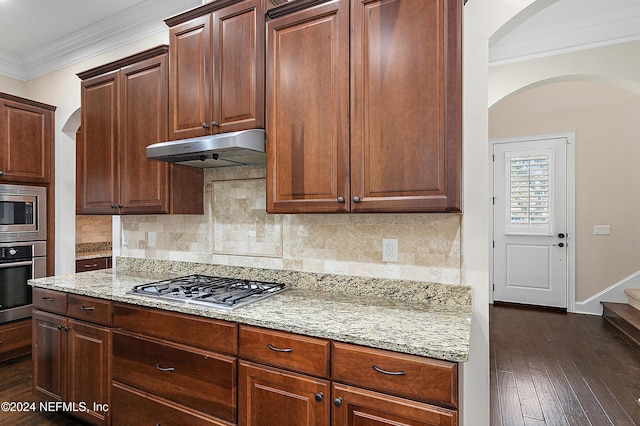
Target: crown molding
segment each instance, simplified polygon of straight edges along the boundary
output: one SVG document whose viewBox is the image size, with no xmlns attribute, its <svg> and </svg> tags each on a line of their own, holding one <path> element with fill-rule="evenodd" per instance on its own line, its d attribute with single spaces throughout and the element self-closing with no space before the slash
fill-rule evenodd
<svg viewBox="0 0 640 426">
<path fill-rule="evenodd" d="M 177 0 L 160 2 L 152 0 L 146 0 L 138 4 L 105 19 L 59 39 L 55 40 L 39 49 L 19 57 L 0 52 L 0 74 L 19 80 L 27 81 L 82 61 L 152 35 L 169 30 L 163 20 L 168 17 L 200 5 L 202 0 Z"/>
<path fill-rule="evenodd" d="M 501 39 L 491 44 L 489 52 L 489 65 L 495 65 L 518 62 L 535 58 L 549 56 L 638 40 L 640 36 L 640 5 L 608 10 L 595 20 L 592 15 L 583 15 L 565 21 L 552 19 L 555 5 L 541 11 L 539 16 L 530 16 L 530 21 L 521 22 L 521 26 L 512 29 L 513 33 L 504 35 Z"/>
</svg>

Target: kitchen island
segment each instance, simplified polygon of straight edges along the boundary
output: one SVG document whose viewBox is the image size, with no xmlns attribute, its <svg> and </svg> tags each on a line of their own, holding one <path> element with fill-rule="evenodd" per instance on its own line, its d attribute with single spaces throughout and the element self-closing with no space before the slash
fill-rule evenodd
<svg viewBox="0 0 640 426">
<path fill-rule="evenodd" d="M 323 380 L 335 387 L 330 392 L 335 395 L 340 392 L 353 396 L 353 389 L 341 383 L 356 384 L 368 389 L 378 390 L 376 383 L 349 382 L 350 378 L 342 378 L 339 383 L 328 382 L 342 367 L 335 364 L 336 360 L 371 356 L 357 352 L 361 347 L 375 352 L 375 356 L 410 357 L 402 360 L 412 363 L 428 362 L 426 375 L 433 369 L 447 372 L 443 377 L 449 381 L 447 390 L 452 398 L 431 397 L 428 392 L 407 395 L 413 400 L 430 402 L 443 400 L 439 407 L 423 404 L 433 412 L 446 411 L 452 424 L 457 424 L 457 364 L 468 360 L 471 317 L 470 287 L 419 282 L 260 269 L 180 262 L 125 258 L 117 258 L 115 269 L 103 270 L 30 280 L 32 286 L 44 290 L 114 302 L 114 353 L 118 342 L 138 341 L 159 344 L 156 340 L 127 329 L 121 332 L 115 319 L 118 308 L 124 313 L 129 307 L 146 312 L 170 313 L 185 318 L 209 318 L 214 325 L 225 324 L 239 325 L 239 344 L 223 351 L 225 356 L 240 353 L 238 362 L 241 374 L 252 374 L 262 378 L 256 371 L 263 364 L 253 364 L 261 359 L 248 357 L 250 362 L 243 361 L 243 338 L 259 340 L 254 333 L 265 333 L 270 339 L 291 336 L 292 342 L 312 340 L 327 348 L 320 364 L 327 367 L 311 374 L 314 380 Z M 168 301 L 131 294 L 130 290 L 136 285 L 194 273 L 284 283 L 285 290 L 257 302 L 232 310 L 222 309 L 176 301 Z M 139 395 L 149 398 L 153 395 L 114 381 L 114 394 Z M 255 386 L 240 377 L 239 406 L 243 412 L 243 386 Z M 234 380 L 236 376 L 235 358 L 228 360 Z M 281 366 L 276 363 L 276 367 L 294 371 L 295 363 Z M 316 392 L 315 402 L 321 403 L 323 392 Z M 241 413 L 238 420 L 241 425 L 247 418 Z M 334 412 L 341 406 L 334 398 Z M 235 423 L 235 410 L 234 415 L 225 420 Z M 118 368 L 117 358 L 114 354 L 114 369 Z M 235 397 L 228 403 L 235 409 Z M 186 327 L 180 333 L 187 334 L 191 331 Z M 421 382 L 430 382 L 428 374 Z M 251 408 L 250 400 L 245 409 Z M 392 394 L 386 398 L 398 398 Z"/>
</svg>

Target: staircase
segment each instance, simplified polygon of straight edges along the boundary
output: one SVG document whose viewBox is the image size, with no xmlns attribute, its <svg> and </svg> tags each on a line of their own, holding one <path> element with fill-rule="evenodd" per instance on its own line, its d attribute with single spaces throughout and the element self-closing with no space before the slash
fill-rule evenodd
<svg viewBox="0 0 640 426">
<path fill-rule="evenodd" d="M 621 332 L 640 347 L 640 289 L 625 289 L 625 293 L 628 298 L 628 304 L 623 303 L 601 302 L 603 306 L 603 318 L 611 324 L 615 328 Z"/>
</svg>

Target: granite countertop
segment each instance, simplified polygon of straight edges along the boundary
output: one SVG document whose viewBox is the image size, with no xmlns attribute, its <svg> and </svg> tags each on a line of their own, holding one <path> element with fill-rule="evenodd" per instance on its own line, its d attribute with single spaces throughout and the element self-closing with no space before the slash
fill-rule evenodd
<svg viewBox="0 0 640 426">
<path fill-rule="evenodd" d="M 455 286 L 427 283 L 403 282 L 321 274 L 307 274 L 299 272 L 213 266 L 196 267 L 173 262 L 168 268 L 159 267 L 157 262 L 142 268 L 137 260 L 132 263 L 137 270 L 128 269 L 126 258 L 117 258 L 117 265 L 123 264 L 123 268 L 94 271 L 30 280 L 32 286 L 89 296 L 235 322 L 372 347 L 456 362 L 465 362 L 468 358 L 471 316 L 470 288 L 466 286 Z M 259 301 L 231 310 L 126 294 L 134 285 L 152 282 L 174 276 L 203 273 L 200 269 L 206 269 L 210 275 L 226 276 L 247 274 L 266 281 L 265 276 L 277 275 L 287 286 L 286 290 Z M 398 283 L 405 291 L 398 291 Z"/>
<path fill-rule="evenodd" d="M 82 243 L 76 244 L 76 260 L 84 260 L 93 259 L 112 256 L 112 242 L 98 242 L 96 243 Z"/>
</svg>

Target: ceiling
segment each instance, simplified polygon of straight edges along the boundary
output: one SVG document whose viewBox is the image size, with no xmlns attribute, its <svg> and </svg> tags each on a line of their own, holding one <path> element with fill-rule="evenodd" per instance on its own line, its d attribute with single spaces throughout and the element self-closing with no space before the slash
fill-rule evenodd
<svg viewBox="0 0 640 426">
<path fill-rule="evenodd" d="M 19 80 L 29 80 L 112 49 L 166 30 L 163 19 L 200 5 L 202 0 L 0 0 L 0 74 Z"/>
<path fill-rule="evenodd" d="M 0 0 L 0 74 L 16 79 L 25 81 L 165 30 L 163 19 L 200 5 L 201 0 Z M 610 44 L 640 39 L 640 0 L 537 0 L 513 19 L 491 38 L 489 59 L 492 65 Z"/>
<path fill-rule="evenodd" d="M 495 65 L 608 45 L 632 41 L 640 40 L 640 0 L 537 0 L 508 23 L 490 39 L 489 64 Z"/>
</svg>

